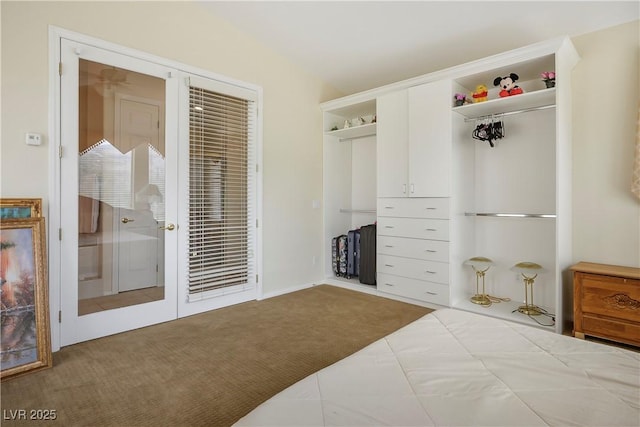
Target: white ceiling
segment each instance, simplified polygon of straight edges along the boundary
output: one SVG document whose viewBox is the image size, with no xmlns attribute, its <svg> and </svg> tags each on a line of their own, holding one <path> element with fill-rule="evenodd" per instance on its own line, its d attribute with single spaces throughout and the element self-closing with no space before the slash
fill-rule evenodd
<svg viewBox="0 0 640 427">
<path fill-rule="evenodd" d="M 472 1 L 212 1 L 201 0 L 204 7 L 241 30 L 252 35 L 268 46 L 335 87 L 346 95 L 362 91 L 563 35 L 576 36 L 640 18 L 640 2 L 594 1 L 504 1 L 494 2 Z"/>
</svg>

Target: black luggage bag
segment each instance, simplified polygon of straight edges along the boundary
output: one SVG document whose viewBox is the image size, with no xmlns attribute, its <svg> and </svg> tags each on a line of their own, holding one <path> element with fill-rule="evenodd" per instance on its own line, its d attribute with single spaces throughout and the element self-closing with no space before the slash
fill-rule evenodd
<svg viewBox="0 0 640 427">
<path fill-rule="evenodd" d="M 348 242 L 347 263 L 347 278 L 356 277 L 359 275 L 360 253 L 360 230 L 352 230 L 348 231 L 347 238 Z"/>
<path fill-rule="evenodd" d="M 372 224 L 361 227 L 360 232 L 360 251 L 359 274 L 359 279 L 360 283 L 371 285 L 376 285 L 376 224 Z"/>
</svg>

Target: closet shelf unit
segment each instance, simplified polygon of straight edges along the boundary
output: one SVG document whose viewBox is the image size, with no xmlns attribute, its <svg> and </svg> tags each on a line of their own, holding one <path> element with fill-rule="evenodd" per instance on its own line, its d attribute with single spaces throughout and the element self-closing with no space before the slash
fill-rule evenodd
<svg viewBox="0 0 640 427">
<path fill-rule="evenodd" d="M 508 97 L 498 98 L 479 103 L 469 104 L 452 108 L 454 112 L 462 115 L 469 120 L 473 120 L 486 117 L 506 115 L 516 113 L 545 108 L 551 108 L 555 106 L 556 88 L 549 88 L 525 93 Z"/>
<path fill-rule="evenodd" d="M 367 124 L 325 132 L 326 136 L 337 137 L 341 141 L 349 141 L 354 139 L 367 137 L 376 135 L 376 123 L 367 123 Z"/>
<path fill-rule="evenodd" d="M 572 312 L 570 267 L 574 262 L 571 251 L 571 73 L 579 57 L 569 37 L 560 37 L 323 103 L 321 107 L 324 119 L 323 182 L 324 205 L 323 256 L 326 282 L 417 304 L 438 307 L 443 305 L 536 326 L 561 333 Z M 444 279 L 438 283 L 439 298 L 423 297 L 437 293 L 426 283 L 434 280 L 407 280 L 403 287 L 407 292 L 385 292 L 385 272 L 378 268 L 378 288 L 334 277 L 331 262 L 331 239 L 338 235 L 378 219 L 378 247 L 391 247 L 395 253 L 384 255 L 415 259 L 416 244 L 427 242 L 431 246 L 426 250 L 441 256 L 437 261 Z M 437 218 L 446 239 L 418 238 L 414 235 L 388 236 L 380 233 L 389 219 L 407 223 L 412 219 L 394 218 L 377 201 L 409 203 L 407 210 L 421 199 L 437 199 L 445 208 Z M 510 268 L 521 262 L 534 262 L 544 267 L 533 282 L 534 304 L 548 311 L 553 317 L 525 315 L 516 310 L 525 300 L 523 279 Z M 477 256 L 492 258 L 493 264 L 485 276 L 486 294 L 509 300 L 483 307 L 470 301 L 476 290 L 476 274 L 464 261 Z M 473 133 L 480 120 L 493 117 L 502 121 L 504 134 L 493 146 L 473 138 Z M 502 98 L 493 83 L 495 78 L 518 74 L 517 84 L 525 93 Z M 455 107 L 455 94 L 471 96 L 480 84 L 488 87 L 488 101 Z M 387 164 L 406 158 L 413 167 L 397 175 L 404 192 L 397 193 L 388 189 L 397 186 Z M 556 88 L 547 88 L 541 77 L 541 72 L 556 71 Z M 409 141 L 411 155 L 399 155 L 403 141 Z M 438 183 L 438 191 L 419 192 L 419 187 Z M 406 270 L 395 275 L 402 278 L 413 277 L 404 273 L 414 266 L 407 261 Z M 346 122 L 359 125 L 364 117 L 364 125 L 344 128 Z M 377 213 L 363 208 L 377 205 Z M 429 171 L 425 175 L 411 171 Z"/>
<path fill-rule="evenodd" d="M 469 64 L 469 73 L 453 78 L 452 101 L 454 93 L 468 93 L 481 84 L 488 86 L 497 77 L 516 73 L 520 77 L 516 83 L 525 93 L 499 98 L 498 88 L 489 89 L 488 101 L 451 108 L 453 122 L 451 220 L 452 235 L 451 266 L 451 306 L 457 308 L 544 328 L 560 333 L 565 329 L 564 319 L 570 317 L 570 278 L 567 272 L 572 262 L 571 249 L 571 71 L 579 58 L 569 39 L 565 38 L 538 44 Z M 533 284 L 534 303 L 549 315 L 529 315 L 518 312 L 517 308 L 525 303 L 524 277 L 510 269 L 519 262 L 534 262 L 542 266 Z M 464 262 L 473 257 L 485 257 L 494 261 L 485 275 L 486 293 L 492 296 L 511 299 L 486 307 L 472 302 L 471 298 L 476 292 L 476 273 Z M 504 137 L 496 141 L 493 147 L 472 137 L 477 122 L 490 117 L 500 118 L 504 124 Z M 556 87 L 548 89 L 539 76 L 544 71 L 556 71 Z"/>
<path fill-rule="evenodd" d="M 324 137 L 323 138 L 323 204 L 324 208 L 323 235 L 323 271 L 326 283 L 337 285 L 366 292 L 375 292 L 375 286 L 360 284 L 358 277 L 349 279 L 335 276 L 332 269 L 332 259 L 331 244 L 332 238 L 365 225 L 374 223 L 376 219 L 376 138 L 377 126 L 374 120 L 376 116 L 376 96 L 350 96 L 322 104 Z M 350 123 L 351 127 L 343 128 L 346 121 Z M 366 122 L 362 125 L 358 124 L 361 118 Z"/>
</svg>

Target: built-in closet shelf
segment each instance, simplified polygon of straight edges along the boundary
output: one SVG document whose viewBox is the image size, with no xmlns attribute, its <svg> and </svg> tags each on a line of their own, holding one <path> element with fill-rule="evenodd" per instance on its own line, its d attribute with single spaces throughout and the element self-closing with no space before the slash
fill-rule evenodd
<svg viewBox="0 0 640 427">
<path fill-rule="evenodd" d="M 519 323 L 550 330 L 554 330 L 555 326 L 553 318 L 546 315 L 528 316 L 517 311 L 518 307 L 524 304 L 523 302 L 513 301 L 494 303 L 490 306 L 483 306 L 475 304 L 468 300 L 463 300 L 450 305 L 454 308 L 466 311 L 478 313 Z M 537 306 L 548 312 L 549 316 L 556 316 L 552 309 L 547 307 Z M 467 296 L 471 297 L 471 293 Z"/>
<path fill-rule="evenodd" d="M 556 218 L 556 214 L 546 214 L 524 213 L 502 213 L 480 212 L 465 212 L 465 216 L 490 217 L 495 217 L 518 218 Z"/>
<path fill-rule="evenodd" d="M 376 123 L 370 123 L 368 124 L 330 131 L 325 132 L 325 135 L 336 137 L 342 140 L 348 140 L 376 135 Z"/>
<path fill-rule="evenodd" d="M 471 119 L 500 114 L 517 112 L 523 110 L 536 109 L 542 107 L 547 107 L 555 105 L 556 95 L 556 88 L 545 89 L 502 98 L 494 99 L 483 102 L 454 107 L 453 111 Z"/>
<path fill-rule="evenodd" d="M 340 213 L 349 213 L 368 214 L 376 214 L 376 209 L 354 209 L 340 208 Z"/>
</svg>

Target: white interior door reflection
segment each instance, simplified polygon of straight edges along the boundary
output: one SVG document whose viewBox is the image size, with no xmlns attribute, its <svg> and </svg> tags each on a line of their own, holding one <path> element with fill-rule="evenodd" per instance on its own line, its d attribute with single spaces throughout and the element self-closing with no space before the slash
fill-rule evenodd
<svg viewBox="0 0 640 427">
<path fill-rule="evenodd" d="M 165 143 L 164 138 L 165 80 L 130 70 L 79 58 L 78 167 L 78 315 L 84 315 L 106 310 L 164 299 L 164 243 Z"/>
</svg>

